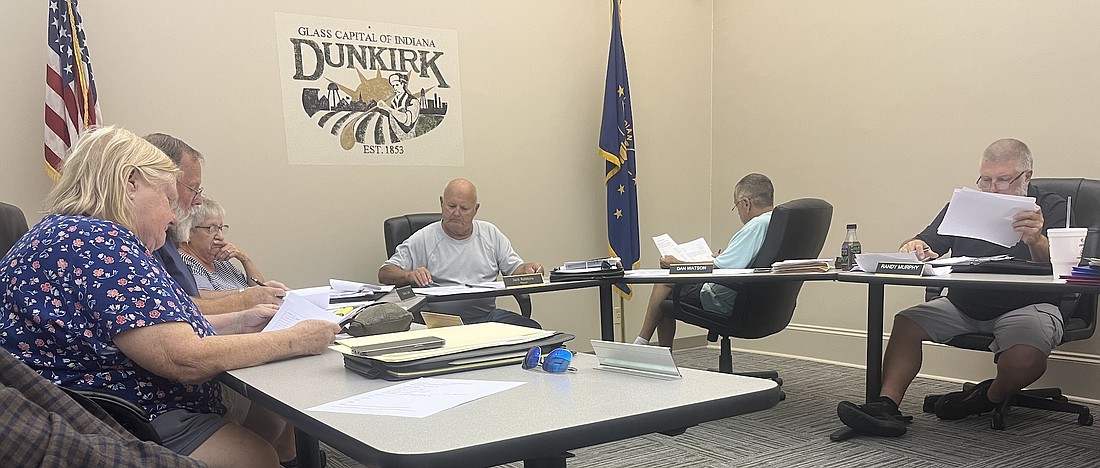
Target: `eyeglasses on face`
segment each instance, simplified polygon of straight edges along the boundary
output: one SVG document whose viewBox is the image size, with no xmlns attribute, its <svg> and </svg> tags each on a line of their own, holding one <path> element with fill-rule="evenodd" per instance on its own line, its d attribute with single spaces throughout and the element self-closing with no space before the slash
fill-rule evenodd
<svg viewBox="0 0 1100 468">
<path fill-rule="evenodd" d="M 197 204 L 202 195 L 203 191 L 204 191 L 204 187 L 194 188 L 186 184 L 183 185 L 195 193 L 191 201 L 192 206 L 193 205 Z"/>
<path fill-rule="evenodd" d="M 200 229 L 205 230 L 211 234 L 211 235 L 215 235 L 220 232 L 224 233 L 229 231 L 230 227 L 227 223 L 222 225 L 198 225 L 193 227 L 192 229 Z"/>
<path fill-rule="evenodd" d="M 569 371 L 577 371 L 570 366 L 573 355 L 570 351 L 564 348 L 557 348 L 551 351 L 543 358 L 541 347 L 533 347 L 527 353 L 521 365 L 523 369 L 533 369 L 541 366 L 544 371 L 551 373 L 563 373 Z"/>
<path fill-rule="evenodd" d="M 1016 176 L 1010 180 L 1007 180 L 1000 178 L 995 181 L 987 177 L 979 177 L 976 182 L 977 186 L 982 189 L 989 189 L 992 185 L 998 190 L 1006 190 L 1014 183 L 1027 172 L 1026 170 L 1021 172 Z"/>
</svg>

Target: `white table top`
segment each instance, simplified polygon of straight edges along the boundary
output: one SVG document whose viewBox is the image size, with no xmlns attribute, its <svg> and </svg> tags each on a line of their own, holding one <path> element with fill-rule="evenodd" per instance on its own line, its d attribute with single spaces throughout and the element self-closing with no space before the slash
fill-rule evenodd
<svg viewBox="0 0 1100 468">
<path fill-rule="evenodd" d="M 342 354 L 329 350 L 319 356 L 304 357 L 226 373 L 221 379 L 232 387 L 244 390 L 250 398 L 290 420 L 292 424 L 358 460 L 378 462 L 385 466 L 489 465 L 554 454 L 580 447 L 693 425 L 698 423 L 767 408 L 778 404 L 779 390 L 773 381 L 681 368 L 684 379 L 662 380 L 597 370 L 595 356 L 580 353 L 573 358 L 577 373 L 555 374 L 524 370 L 517 365 L 445 375 L 439 378 L 477 379 L 527 382 L 515 388 L 423 418 L 373 416 L 307 411 L 307 408 L 388 386 L 395 382 L 367 379 L 344 368 Z"/>
</svg>

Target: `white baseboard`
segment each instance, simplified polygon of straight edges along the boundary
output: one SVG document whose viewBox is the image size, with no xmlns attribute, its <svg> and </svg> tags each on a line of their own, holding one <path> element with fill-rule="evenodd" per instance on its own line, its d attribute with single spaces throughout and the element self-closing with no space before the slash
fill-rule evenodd
<svg viewBox="0 0 1100 468">
<path fill-rule="evenodd" d="M 860 330 L 792 323 L 784 331 L 766 338 L 754 340 L 734 340 L 734 347 L 739 350 L 786 356 L 820 362 L 865 368 L 866 343 L 864 331 Z M 1047 373 L 1031 387 L 1060 387 L 1069 398 L 1095 403 L 1100 402 L 1100 355 L 1077 351 L 1055 350 L 1049 358 Z M 927 342 L 924 347 L 924 361 L 920 376 L 951 381 L 978 381 L 994 377 L 995 371 L 991 353 L 965 350 Z"/>
</svg>

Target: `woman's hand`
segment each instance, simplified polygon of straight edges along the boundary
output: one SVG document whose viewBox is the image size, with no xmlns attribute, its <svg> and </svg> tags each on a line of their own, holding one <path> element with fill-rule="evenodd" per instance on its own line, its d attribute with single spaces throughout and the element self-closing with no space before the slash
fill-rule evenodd
<svg viewBox="0 0 1100 468">
<path fill-rule="evenodd" d="M 218 261 L 225 261 L 231 259 L 236 259 L 244 263 L 250 260 L 247 254 L 232 243 L 225 242 L 215 254 L 214 259 Z"/>
</svg>

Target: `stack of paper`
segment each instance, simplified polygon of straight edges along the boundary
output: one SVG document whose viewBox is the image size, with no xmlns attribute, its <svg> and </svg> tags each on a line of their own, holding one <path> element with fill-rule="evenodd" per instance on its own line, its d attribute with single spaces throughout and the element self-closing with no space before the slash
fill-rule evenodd
<svg viewBox="0 0 1100 468">
<path fill-rule="evenodd" d="M 654 242 L 659 252 L 663 256 L 671 256 L 679 260 L 686 262 L 713 262 L 714 258 L 711 250 L 705 239 L 701 238 L 682 244 L 677 244 L 667 233 L 653 237 Z"/>
<path fill-rule="evenodd" d="M 1034 198 L 1020 196 L 983 192 L 967 188 L 954 190 L 948 209 L 937 232 L 942 235 L 972 238 L 988 241 L 1006 247 L 1011 247 L 1020 241 L 1021 234 L 1013 229 L 1012 224 L 1017 213 L 1024 211 L 1033 211 L 1037 209 Z"/>
<path fill-rule="evenodd" d="M 795 260 L 789 260 L 773 263 L 771 267 L 773 273 L 792 273 L 815 272 L 825 272 L 829 270 L 833 267 L 834 259 L 797 259 Z"/>
</svg>

